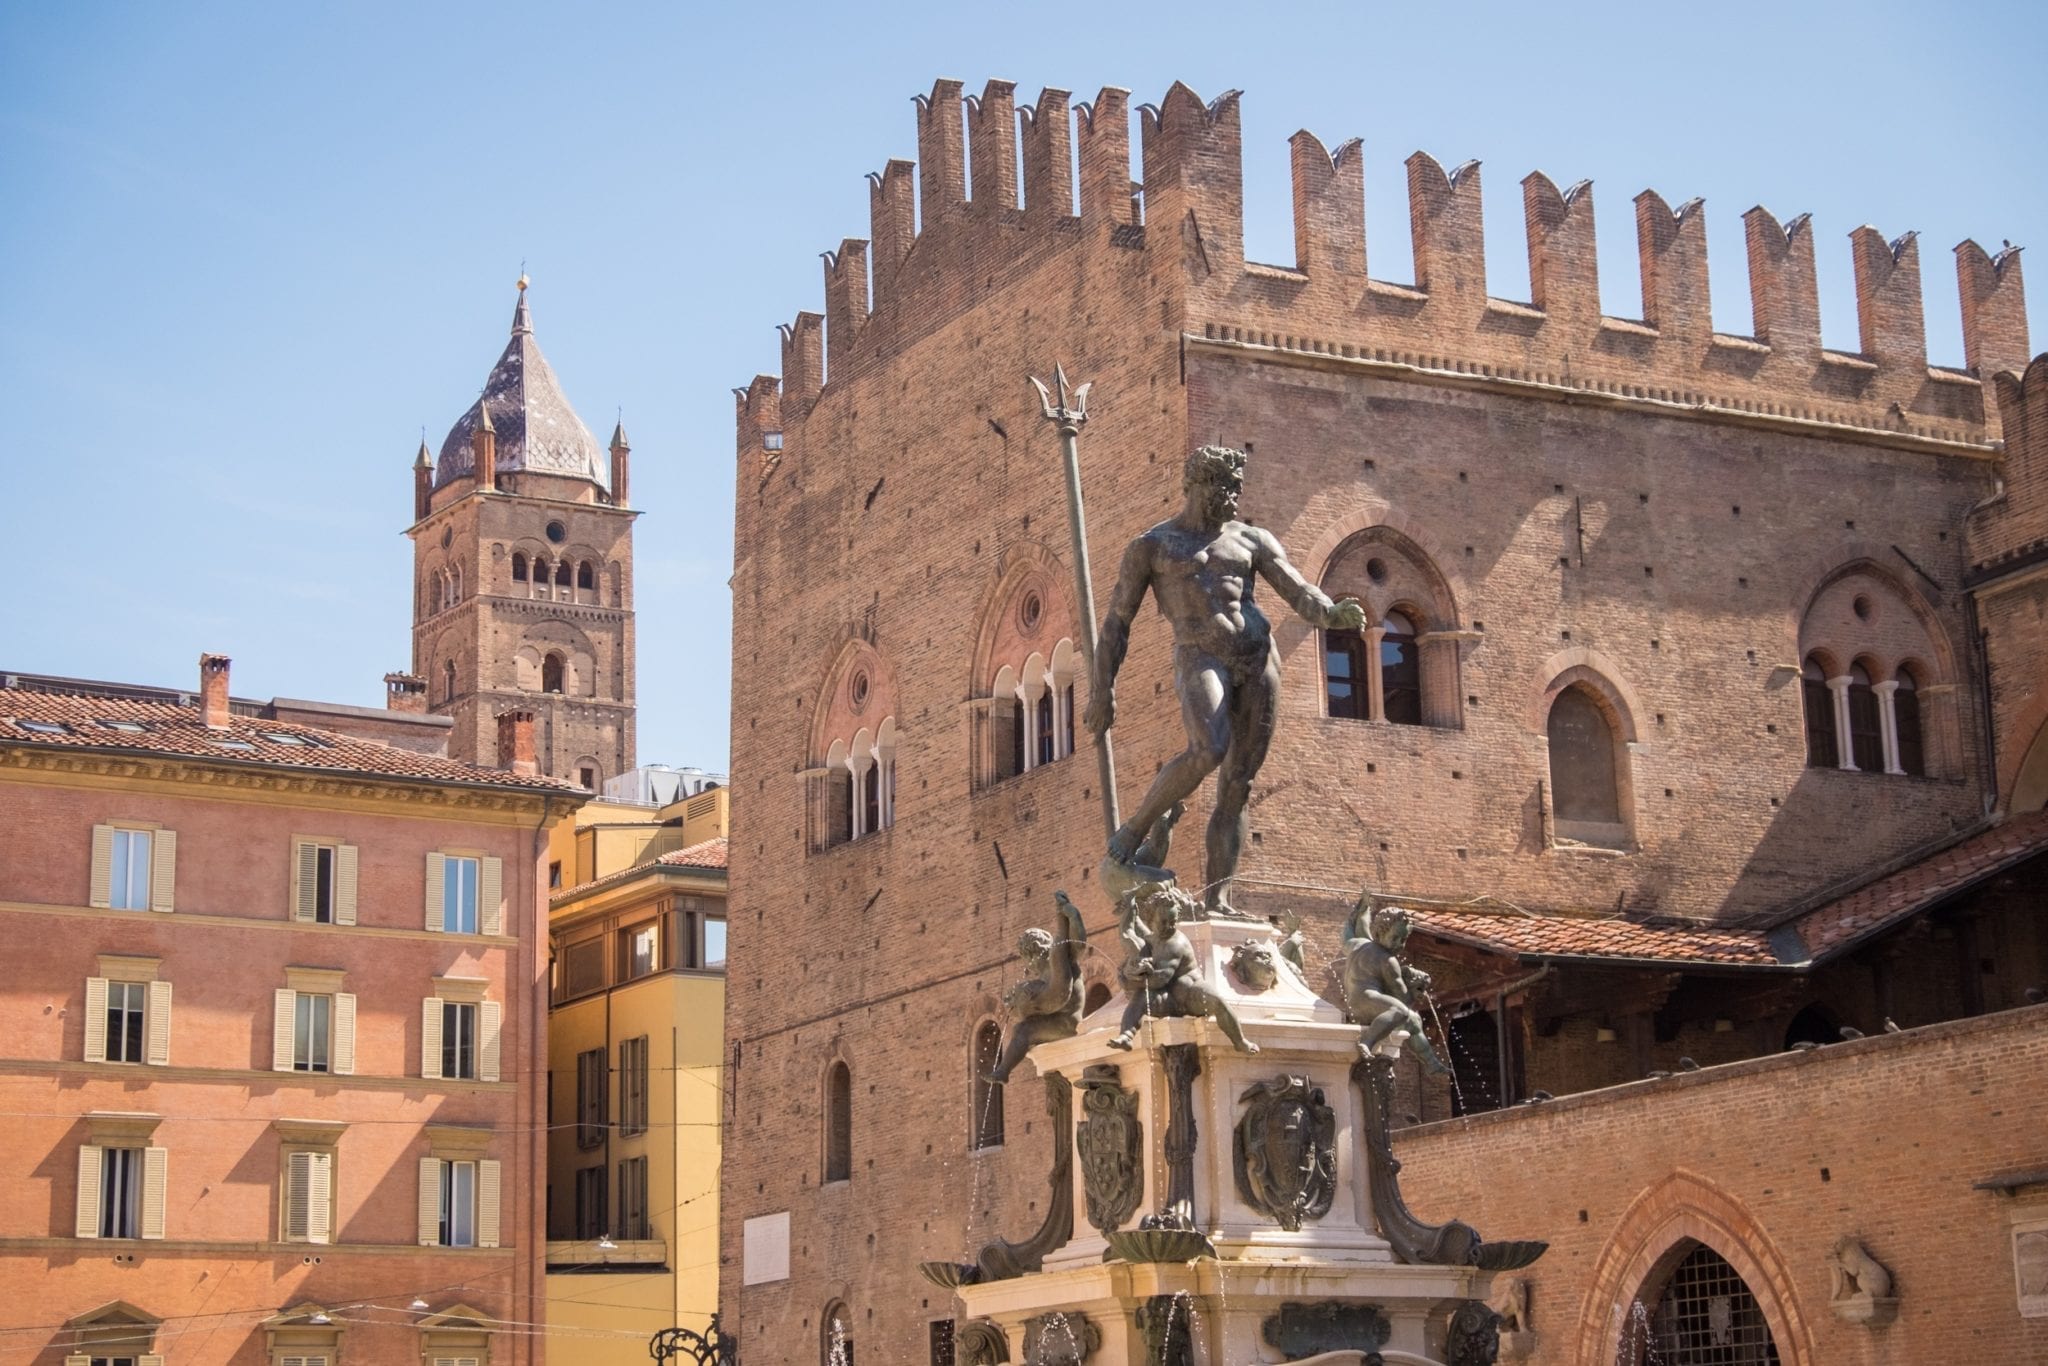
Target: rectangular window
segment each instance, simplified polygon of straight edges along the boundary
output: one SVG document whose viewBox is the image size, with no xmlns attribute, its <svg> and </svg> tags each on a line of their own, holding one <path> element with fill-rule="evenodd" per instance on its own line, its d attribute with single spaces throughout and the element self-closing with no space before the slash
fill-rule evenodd
<svg viewBox="0 0 2048 1366">
<path fill-rule="evenodd" d="M 577 1059 L 578 1110 L 577 1119 L 577 1146 L 586 1149 L 597 1147 L 603 1142 L 606 1119 L 607 1080 L 605 1050 L 600 1048 L 579 1052 Z"/>
<path fill-rule="evenodd" d="M 474 1003 L 442 1001 L 441 1077 L 457 1079 L 476 1079 L 476 1045 L 477 1007 Z"/>
<path fill-rule="evenodd" d="M 619 1069 L 621 1092 L 620 1132 L 624 1135 L 637 1135 L 647 1131 L 649 1118 L 649 1038 L 644 1036 L 623 1040 L 619 1044 Z"/>
<path fill-rule="evenodd" d="M 476 1213 L 477 1163 L 464 1161 L 441 1162 L 440 1215 L 440 1245 L 454 1247 L 476 1246 Z"/>
<path fill-rule="evenodd" d="M 333 997 L 301 993 L 295 996 L 294 1047 L 293 1069 L 302 1072 L 326 1072 L 330 1071 Z"/>
<path fill-rule="evenodd" d="M 112 831 L 112 867 L 109 904 L 112 908 L 147 910 L 151 905 L 151 857 L 152 831 L 117 829 Z"/>
<path fill-rule="evenodd" d="M 559 860 L 550 862 L 549 867 L 548 884 L 551 889 L 559 889 L 562 885 L 562 864 Z"/>
<path fill-rule="evenodd" d="M 325 1244 L 330 1239 L 333 1153 L 318 1151 L 292 1151 L 285 1154 L 284 1240 Z"/>
<path fill-rule="evenodd" d="M 727 929 L 725 917 L 720 916 L 706 916 L 701 918 L 702 934 L 702 950 L 699 964 L 706 970 L 724 970 L 726 961 L 726 947 Z"/>
<path fill-rule="evenodd" d="M 606 1174 L 602 1165 L 577 1170 L 575 1186 L 575 1238 L 588 1240 L 600 1238 L 608 1232 L 606 1217 Z"/>
<path fill-rule="evenodd" d="M 652 974 L 661 967 L 659 944 L 659 921 L 650 920 L 621 931 L 622 981 L 630 981 Z"/>
<path fill-rule="evenodd" d="M 102 1148 L 101 1152 L 99 1237 L 129 1239 L 142 1237 L 141 1219 L 143 1201 L 144 1149 Z"/>
<path fill-rule="evenodd" d="M 618 1165 L 619 1209 L 619 1237 L 626 1239 L 644 1239 L 650 1236 L 648 1224 L 648 1160 L 643 1156 L 622 1160 Z"/>
<path fill-rule="evenodd" d="M 929 1366 L 955 1366 L 956 1359 L 955 1346 L 955 1324 L 951 1319 L 929 1322 Z"/>
<path fill-rule="evenodd" d="M 106 1034 L 105 1060 L 109 1062 L 145 1063 L 146 1011 L 147 985 L 140 983 L 109 981 L 107 985 Z"/>
<path fill-rule="evenodd" d="M 479 889 L 480 859 L 450 855 L 442 860 L 443 883 L 442 890 L 443 930 L 453 933 L 477 933 L 479 928 Z"/>
<path fill-rule="evenodd" d="M 564 995 L 572 998 L 602 989 L 605 984 L 604 961 L 604 942 L 600 937 L 567 946 L 563 953 Z"/>
<path fill-rule="evenodd" d="M 315 846 L 314 853 L 313 919 L 315 923 L 330 924 L 334 922 L 335 896 L 336 850 L 327 846 Z"/>
</svg>

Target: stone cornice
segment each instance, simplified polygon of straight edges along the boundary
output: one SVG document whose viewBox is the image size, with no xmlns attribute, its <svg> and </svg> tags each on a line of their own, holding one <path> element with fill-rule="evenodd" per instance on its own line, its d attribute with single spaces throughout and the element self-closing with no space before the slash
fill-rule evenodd
<svg viewBox="0 0 2048 1366">
<path fill-rule="evenodd" d="M 448 932 L 370 925 L 341 926 L 251 915 L 237 916 L 179 910 L 155 915 L 149 923 L 165 928 L 180 925 L 290 933 L 296 935 L 334 935 L 406 940 L 444 945 L 457 938 L 470 949 L 514 949 L 520 941 L 513 935 L 454 934 Z M 0 914 L 27 914 L 117 920 L 133 923 L 148 913 L 128 909 L 78 906 L 47 903 L 0 901 Z"/>
<path fill-rule="evenodd" d="M 277 1092 L 302 1090 L 308 1093 L 334 1090 L 401 1091 L 426 1095 L 514 1095 L 519 1089 L 516 1083 L 387 1075 L 283 1072 L 250 1069 L 98 1063 L 70 1060 L 19 1059 L 0 1058 L 0 1076 L 38 1076 L 93 1081 L 145 1082 L 153 1085 L 171 1081 L 213 1082 L 244 1088 L 258 1086 Z M 253 1127 L 269 1127 L 270 1119 L 249 1116 L 245 1122 Z"/>
<path fill-rule="evenodd" d="M 0 779 L 115 788 L 165 795 L 199 795 L 218 800 L 272 801 L 281 792 L 304 798 L 308 804 L 381 809 L 402 808 L 491 824 L 530 824 L 547 796 L 567 801 L 564 811 L 586 799 L 586 794 L 497 787 L 433 778 L 295 769 L 268 763 L 246 764 L 187 756 L 49 747 L 0 743 Z"/>
</svg>

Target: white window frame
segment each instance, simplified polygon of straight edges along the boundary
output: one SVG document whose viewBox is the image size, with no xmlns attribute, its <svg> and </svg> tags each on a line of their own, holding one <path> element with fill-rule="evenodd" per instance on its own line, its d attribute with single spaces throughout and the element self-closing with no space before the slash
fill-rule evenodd
<svg viewBox="0 0 2048 1366">
<path fill-rule="evenodd" d="M 501 936 L 504 927 L 503 872 L 502 860 L 475 850 L 431 851 L 427 856 L 425 887 L 425 928 L 432 932 L 488 936 Z"/>
<path fill-rule="evenodd" d="M 93 908 L 168 913 L 174 909 L 177 833 L 150 822 L 124 821 L 92 826 L 88 903 Z M 117 860 L 122 864 L 120 879 L 115 877 Z"/>
<path fill-rule="evenodd" d="M 172 983 L 156 979 L 157 959 L 103 955 L 99 959 L 100 975 L 85 980 L 84 1060 L 91 1062 L 112 1062 L 122 1066 L 141 1065 L 168 1066 L 172 1011 Z M 117 987 L 124 998 L 139 987 L 144 1001 L 142 1056 L 131 1058 L 109 1058 L 112 1039 L 111 999 Z"/>
</svg>

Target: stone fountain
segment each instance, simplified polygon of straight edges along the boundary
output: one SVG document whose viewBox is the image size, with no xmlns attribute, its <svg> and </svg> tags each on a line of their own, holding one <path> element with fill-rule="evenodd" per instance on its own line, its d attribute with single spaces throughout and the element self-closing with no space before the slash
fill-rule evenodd
<svg viewBox="0 0 2048 1366">
<path fill-rule="evenodd" d="M 1499 1317 L 1486 1303 L 1494 1273 L 1527 1265 L 1546 1249 L 1542 1242 L 1486 1243 L 1465 1223 L 1425 1224 L 1401 1201 L 1389 1130 L 1393 1062 L 1407 1046 L 1441 1072 L 1413 1003 L 1428 979 L 1401 959 L 1407 917 L 1362 895 L 1346 929 L 1342 1008 L 1319 997 L 1308 982 L 1298 930 L 1241 915 L 1227 900 L 1245 832 L 1246 803 L 1278 717 L 1279 662 L 1253 592 L 1260 580 L 1317 629 L 1358 629 L 1365 617 L 1356 599 L 1331 600 L 1296 571 L 1271 533 L 1235 519 L 1246 455 L 1206 446 L 1186 458 L 1182 509 L 1129 544 L 1098 640 L 1076 451 L 1088 385 L 1071 391 L 1060 371 L 1055 393 L 1034 381 L 1066 461 L 1077 592 L 1091 677 L 1086 722 L 1095 736 L 1108 845 L 1099 886 L 1116 903 L 1124 995 L 1081 1019 L 1082 915 L 1061 893 L 1057 931 L 1029 931 L 1018 948 L 1037 975 L 1009 994 L 1014 1026 L 994 1080 L 1028 1057 L 1043 1078 L 1056 1135 L 1048 1215 L 1023 1242 L 994 1241 L 970 1263 L 925 1262 L 926 1278 L 956 1293 L 965 1312 L 955 1348 L 965 1366 L 1240 1366 L 1285 1361 L 1347 1366 L 1487 1366 L 1499 1353 Z M 1162 767 L 1131 820 L 1119 820 L 1111 740 L 1116 682 L 1137 611 L 1149 593 L 1175 631 L 1175 683 L 1189 748 Z M 1214 771 L 1218 775 L 1201 900 L 1181 890 L 1165 862 L 1183 801 Z"/>
</svg>

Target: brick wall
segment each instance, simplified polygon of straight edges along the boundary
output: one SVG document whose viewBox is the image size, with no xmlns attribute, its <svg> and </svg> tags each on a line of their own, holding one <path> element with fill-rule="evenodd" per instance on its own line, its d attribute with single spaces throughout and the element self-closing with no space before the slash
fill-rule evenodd
<svg viewBox="0 0 2048 1366">
<path fill-rule="evenodd" d="M 1973 1181 L 2040 1164 L 2039 1136 L 2048 1120 L 2048 1098 L 2027 1081 L 2048 1066 L 2048 1009 L 2032 1007 L 1794 1054 L 1780 1055 L 1405 1131 L 1396 1137 L 1405 1200 L 1423 1219 L 1463 1218 L 1489 1237 L 1546 1236 L 1552 1249 L 1531 1269 L 1531 1325 L 1541 1336 L 1535 1361 L 1551 1366 L 1612 1366 L 1616 1316 L 1639 1298 L 1652 1304 L 1661 1285 L 1639 1279 L 1681 1237 L 1699 1238 L 1734 1263 L 1766 1307 L 1782 1362 L 1849 1366 L 1858 1363 L 2037 1360 L 2048 1351 L 2048 1320 L 2019 1317 L 2008 1221 L 2013 1197 L 1972 1189 Z M 1841 1322 L 1829 1308 L 1828 1251 L 1842 1234 L 1854 1235 L 1891 1271 L 1900 1303 L 1896 1323 L 1875 1332 Z"/>
</svg>

